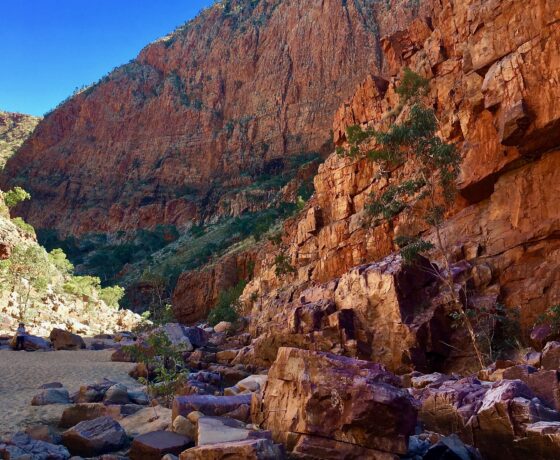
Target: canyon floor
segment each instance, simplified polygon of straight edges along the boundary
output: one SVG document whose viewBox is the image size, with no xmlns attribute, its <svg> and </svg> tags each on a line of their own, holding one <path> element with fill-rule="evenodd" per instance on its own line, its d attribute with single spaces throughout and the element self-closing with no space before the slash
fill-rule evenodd
<svg viewBox="0 0 560 460">
<path fill-rule="evenodd" d="M 113 350 L 95 351 L 86 350 L 82 351 L 63 351 L 41 352 L 7 351 L 2 350 L 0 354 L 0 436 L 20 430 L 30 425 L 41 423 L 57 423 L 66 405 L 55 405 L 35 407 L 30 405 L 32 399 L 38 392 L 38 387 L 45 383 L 60 382 L 71 392 L 76 391 L 81 385 L 105 378 L 124 384 L 131 388 L 137 387 L 139 383 L 130 377 L 128 373 L 133 365 L 120 362 L 111 362 L 110 357 Z"/>
</svg>

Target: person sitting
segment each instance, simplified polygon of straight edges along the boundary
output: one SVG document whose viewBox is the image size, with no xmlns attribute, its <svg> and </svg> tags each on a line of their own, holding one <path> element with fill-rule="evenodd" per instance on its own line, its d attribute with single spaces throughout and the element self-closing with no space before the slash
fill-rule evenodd
<svg viewBox="0 0 560 460">
<path fill-rule="evenodd" d="M 24 323 L 19 323 L 19 325 L 16 332 L 16 346 L 15 350 L 18 351 L 20 348 L 21 345 L 21 350 L 25 350 L 25 341 L 26 331 Z"/>
</svg>

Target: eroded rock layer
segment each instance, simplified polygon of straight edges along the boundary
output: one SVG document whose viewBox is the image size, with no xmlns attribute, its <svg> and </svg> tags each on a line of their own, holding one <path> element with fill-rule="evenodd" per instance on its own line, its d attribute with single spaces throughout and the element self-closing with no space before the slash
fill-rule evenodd
<svg viewBox="0 0 560 460">
<path fill-rule="evenodd" d="M 45 118 L 29 142 L 7 166 L 2 185 L 20 183 L 33 194 L 34 200 L 22 207 L 21 213 L 34 227 L 56 229 L 62 235 L 148 228 L 162 223 L 179 225 L 238 213 L 227 203 L 240 201 L 234 196 L 225 197 L 225 192 L 245 187 L 257 176 L 276 172 L 289 156 L 324 150 L 329 145 L 332 114 L 343 100 L 351 95 L 355 86 L 370 72 L 381 68 L 379 36 L 395 30 L 418 12 L 405 1 L 397 2 L 398 15 L 386 15 L 386 4 L 369 0 L 346 1 L 270 0 L 255 1 L 237 0 L 217 4 L 174 33 L 146 47 L 136 59 L 112 72 L 99 83 L 77 94 Z M 265 197 L 257 208 L 262 209 L 271 198 Z M 247 203 L 244 208 L 253 209 L 256 203 Z"/>
</svg>

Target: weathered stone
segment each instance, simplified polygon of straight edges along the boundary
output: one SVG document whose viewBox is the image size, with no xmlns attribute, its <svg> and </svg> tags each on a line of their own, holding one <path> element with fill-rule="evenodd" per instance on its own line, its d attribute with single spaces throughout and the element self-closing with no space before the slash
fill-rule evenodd
<svg viewBox="0 0 560 460">
<path fill-rule="evenodd" d="M 117 384 L 110 386 L 107 390 L 104 395 L 103 400 L 106 404 L 126 404 L 130 403 L 130 400 L 127 387 L 121 384 Z"/>
<path fill-rule="evenodd" d="M 120 415 L 120 408 L 116 407 L 106 406 L 101 403 L 80 403 L 66 408 L 62 414 L 59 426 L 63 428 L 69 428 L 74 426 L 81 422 L 96 419 L 101 417 L 108 416 L 117 419 Z"/>
<path fill-rule="evenodd" d="M 270 432 L 257 431 L 251 430 L 246 428 L 246 424 L 234 419 L 226 417 L 211 417 L 203 416 L 198 419 L 196 427 L 196 445 L 218 444 L 225 442 L 231 442 L 259 438 L 270 438 Z"/>
<path fill-rule="evenodd" d="M 5 444 L 0 443 L 0 453 L 3 453 L 3 459 L 8 460 L 69 460 L 70 454 L 65 447 L 33 439 L 28 435 L 24 433 L 17 433 L 4 441 Z"/>
<path fill-rule="evenodd" d="M 103 399 L 107 390 L 116 383 L 105 379 L 91 384 L 82 385 L 78 391 L 72 395 L 72 399 L 74 403 L 84 403 L 101 402 Z"/>
<path fill-rule="evenodd" d="M 78 335 L 62 329 L 55 328 L 51 331 L 50 336 L 50 340 L 55 350 L 72 350 L 85 349 L 86 345 L 83 339 Z"/>
<path fill-rule="evenodd" d="M 66 431 L 62 435 L 62 442 L 68 448 L 72 454 L 86 456 L 99 455 L 121 449 L 127 444 L 127 436 L 124 430 L 119 423 L 109 417 L 101 417 L 92 420 L 81 422 L 75 426 Z"/>
<path fill-rule="evenodd" d="M 185 417 L 179 415 L 179 416 L 175 417 L 172 424 L 174 432 L 181 435 L 186 436 L 192 439 L 196 439 L 196 428 L 195 424 Z"/>
<path fill-rule="evenodd" d="M 560 370 L 560 342 L 553 341 L 547 343 L 542 352 L 541 359 L 541 365 L 543 369 L 550 370 Z"/>
<path fill-rule="evenodd" d="M 224 460 L 228 458 L 239 460 L 282 460 L 284 457 L 282 449 L 267 439 L 253 439 L 243 441 L 214 444 L 200 446 L 186 450 L 179 456 L 180 460 Z"/>
<path fill-rule="evenodd" d="M 199 411 L 208 416 L 229 416 L 234 418 L 235 412 L 241 408 L 245 408 L 241 421 L 248 422 L 248 410 L 251 404 L 252 395 L 248 395 L 228 396 L 194 395 L 174 398 L 172 410 L 173 411 L 172 418 L 174 419 L 179 415 L 185 416 L 194 411 Z"/>
<path fill-rule="evenodd" d="M 173 454 L 178 455 L 185 450 L 194 445 L 192 439 L 169 431 L 156 431 L 144 434 L 137 437 L 133 440 L 129 456 L 131 460 L 160 460 L 165 454 Z"/>
<path fill-rule="evenodd" d="M 171 426 L 171 410 L 160 406 L 148 407 L 142 409 L 131 415 L 120 420 L 120 424 L 126 432 L 129 437 L 134 437 L 151 432 L 157 431 L 166 430 Z"/>
<path fill-rule="evenodd" d="M 330 439 L 380 451 L 397 454 L 406 454 L 408 437 L 413 432 L 416 421 L 416 409 L 408 393 L 398 387 L 400 380 L 380 365 L 325 353 L 312 352 L 290 348 L 280 348 L 276 361 L 269 371 L 266 389 L 259 403 L 256 397 L 253 406 L 253 420 L 272 432 L 276 442 L 287 443 L 293 433 Z"/>
<path fill-rule="evenodd" d="M 51 346 L 50 342 L 40 337 L 34 336 L 29 334 L 24 336 L 24 349 L 27 351 L 47 351 L 51 350 Z M 10 345 L 14 350 L 16 346 L 16 339 L 14 336 L 10 342 Z"/>
<path fill-rule="evenodd" d="M 68 404 L 72 403 L 68 390 L 63 388 L 50 388 L 42 391 L 33 398 L 31 404 L 33 406 L 41 406 L 55 404 Z"/>
</svg>

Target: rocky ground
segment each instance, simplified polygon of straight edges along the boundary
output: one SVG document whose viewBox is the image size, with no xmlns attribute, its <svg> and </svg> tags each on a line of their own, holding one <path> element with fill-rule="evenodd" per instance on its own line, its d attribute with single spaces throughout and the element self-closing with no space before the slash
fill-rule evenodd
<svg viewBox="0 0 560 460">
<path fill-rule="evenodd" d="M 548 342 L 541 352 L 525 351 L 512 360 L 499 361 L 471 376 L 413 372 L 398 376 L 388 371 L 383 365 L 329 353 L 282 347 L 270 368 L 236 363 L 237 357 L 249 343 L 242 324 L 221 323 L 214 328 L 172 324 L 138 335 L 127 333 L 96 339 L 96 347 L 111 346 L 107 351 L 80 351 L 80 337 L 56 333 L 50 346 L 75 345 L 76 351 L 0 352 L 3 369 L 7 369 L 0 389 L 7 415 L 3 430 L 25 430 L 5 436 L 0 448 L 4 459 L 75 460 L 82 458 L 134 460 L 254 459 L 427 460 L 534 459 L 551 460 L 560 456 L 560 342 Z M 128 376 L 151 378 L 155 370 L 141 362 L 132 364 L 133 349 L 149 349 L 153 335 L 162 333 L 184 352 L 177 367 L 184 375 L 173 388 L 170 400 L 155 392 L 157 381 L 150 391 Z"/>
</svg>

